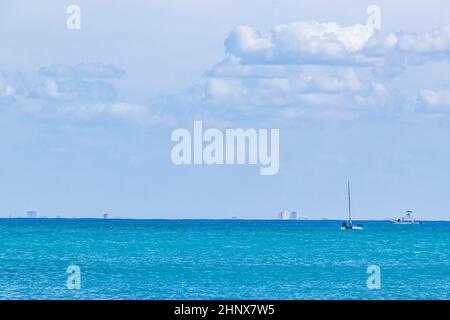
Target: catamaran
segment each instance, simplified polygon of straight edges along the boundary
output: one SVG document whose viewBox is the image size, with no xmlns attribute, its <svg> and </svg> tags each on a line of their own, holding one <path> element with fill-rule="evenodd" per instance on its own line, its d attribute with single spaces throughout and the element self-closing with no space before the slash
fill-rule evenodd
<svg viewBox="0 0 450 320">
<path fill-rule="evenodd" d="M 351 194 L 350 187 L 350 183 L 348 180 L 348 211 L 349 217 L 348 215 L 348 220 L 343 222 L 341 226 L 341 230 L 363 230 L 363 226 L 361 225 L 359 225 L 353 226 L 352 221 L 351 201 Z"/>
</svg>

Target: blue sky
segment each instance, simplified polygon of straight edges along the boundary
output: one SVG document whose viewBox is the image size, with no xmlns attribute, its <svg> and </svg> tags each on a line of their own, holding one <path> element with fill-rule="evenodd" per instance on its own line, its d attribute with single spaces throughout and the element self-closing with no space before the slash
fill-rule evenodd
<svg viewBox="0 0 450 320">
<path fill-rule="evenodd" d="M 385 219 L 412 209 L 422 219 L 449 219 L 450 159 L 450 7 L 446 1 L 377 1 L 316 1 L 312 4 L 305 1 L 259 0 L 236 4 L 221 0 L 171 1 L 84 1 L 3 1 L 0 5 L 0 145 L 3 154 L 0 160 L 0 216 L 19 216 L 32 209 L 45 216 L 98 217 L 105 211 L 116 217 L 180 218 L 228 218 L 235 215 L 245 218 L 273 218 L 279 210 L 299 210 L 310 218 L 344 218 L 346 209 L 346 180 L 352 181 L 355 217 L 363 219 Z M 256 166 L 174 166 L 170 159 L 170 132 L 179 127 L 192 128 L 193 120 L 202 120 L 205 126 L 223 128 L 280 128 L 280 172 L 275 176 L 260 176 Z M 81 30 L 68 30 L 66 8 L 73 3 L 81 7 Z M 381 30 L 368 30 L 366 8 L 373 3 L 381 8 Z"/>
</svg>

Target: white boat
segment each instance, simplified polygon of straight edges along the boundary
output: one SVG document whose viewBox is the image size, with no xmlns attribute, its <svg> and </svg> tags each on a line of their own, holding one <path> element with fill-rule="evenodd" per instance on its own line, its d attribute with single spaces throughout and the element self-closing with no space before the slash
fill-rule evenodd
<svg viewBox="0 0 450 320">
<path fill-rule="evenodd" d="M 348 220 L 343 222 L 341 225 L 341 230 L 363 230 L 363 226 L 362 225 L 358 225 L 354 226 L 352 223 L 351 201 L 350 183 L 349 181 L 348 184 L 348 214 L 349 212 Z"/>
<path fill-rule="evenodd" d="M 417 220 L 416 219 L 412 214 L 412 211 L 406 211 L 406 212 L 405 216 L 389 220 L 393 223 L 396 224 L 422 224 L 422 222 Z"/>
</svg>

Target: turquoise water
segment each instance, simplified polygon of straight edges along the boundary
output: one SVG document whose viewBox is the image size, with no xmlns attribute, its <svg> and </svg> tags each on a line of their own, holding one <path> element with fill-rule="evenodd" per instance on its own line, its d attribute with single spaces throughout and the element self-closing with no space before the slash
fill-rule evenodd
<svg viewBox="0 0 450 320">
<path fill-rule="evenodd" d="M 173 221 L 163 220 L 27 219 L 0 219 L 0 299 L 250 299 L 450 299 L 450 222 L 428 222 L 422 225 L 394 225 L 387 222 L 364 221 L 365 231 L 343 231 L 339 229 L 340 221 L 290 221 L 186 220 Z M 81 290 L 66 289 L 66 269 L 71 263 L 81 268 Z M 381 290 L 369 290 L 366 285 L 367 276 L 366 270 L 369 265 L 378 265 L 381 269 Z"/>
</svg>

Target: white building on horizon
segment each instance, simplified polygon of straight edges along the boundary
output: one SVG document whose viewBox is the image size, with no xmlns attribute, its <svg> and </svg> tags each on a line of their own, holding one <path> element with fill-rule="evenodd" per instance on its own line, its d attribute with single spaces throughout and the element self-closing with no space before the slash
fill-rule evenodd
<svg viewBox="0 0 450 320">
<path fill-rule="evenodd" d="M 300 220 L 301 216 L 300 217 L 300 212 L 298 211 L 292 211 L 291 213 L 290 211 L 289 218 L 291 220 Z"/>
<path fill-rule="evenodd" d="M 306 218 L 301 216 L 300 211 L 292 211 L 284 210 L 279 213 L 278 214 L 278 219 L 281 220 L 303 220 Z"/>
<path fill-rule="evenodd" d="M 279 213 L 278 214 L 278 219 L 281 220 L 289 220 L 289 212 L 286 210 L 284 210 Z"/>
</svg>

